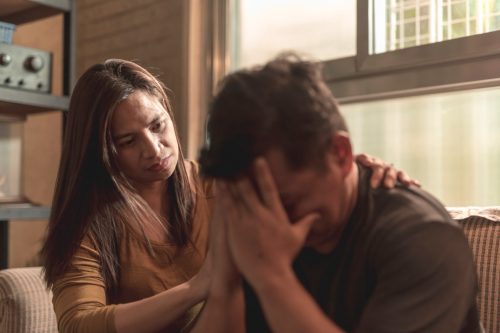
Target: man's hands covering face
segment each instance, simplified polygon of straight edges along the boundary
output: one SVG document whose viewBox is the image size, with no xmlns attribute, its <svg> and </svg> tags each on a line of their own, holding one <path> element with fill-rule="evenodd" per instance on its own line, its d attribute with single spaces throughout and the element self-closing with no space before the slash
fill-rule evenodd
<svg viewBox="0 0 500 333">
<path fill-rule="evenodd" d="M 262 158 L 258 158 L 254 163 L 254 175 L 257 189 L 254 187 L 249 179 L 245 177 L 235 181 L 218 183 L 218 195 L 222 211 L 227 221 L 227 235 L 229 250 L 238 269 L 254 287 L 265 278 L 273 275 L 278 276 L 291 272 L 291 264 L 293 260 L 303 246 L 309 231 L 314 221 L 318 218 L 317 214 L 309 214 L 293 224 L 291 224 L 281 202 L 276 186 L 267 162 Z"/>
</svg>

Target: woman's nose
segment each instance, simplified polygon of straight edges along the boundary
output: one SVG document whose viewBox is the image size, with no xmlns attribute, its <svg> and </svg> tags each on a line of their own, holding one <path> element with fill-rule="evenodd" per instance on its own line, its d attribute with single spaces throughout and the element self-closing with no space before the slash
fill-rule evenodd
<svg viewBox="0 0 500 333">
<path fill-rule="evenodd" d="M 144 158 L 153 158 L 155 157 L 159 154 L 160 150 L 160 144 L 158 138 L 150 133 L 151 134 L 147 135 L 143 143 L 143 149 L 142 153 Z"/>
</svg>

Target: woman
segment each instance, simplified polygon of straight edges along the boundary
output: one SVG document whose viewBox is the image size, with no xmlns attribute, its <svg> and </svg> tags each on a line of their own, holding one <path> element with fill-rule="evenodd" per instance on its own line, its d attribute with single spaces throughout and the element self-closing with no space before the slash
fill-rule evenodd
<svg viewBox="0 0 500 333">
<path fill-rule="evenodd" d="M 208 273 L 206 267 L 200 270 L 206 254 L 209 210 L 209 188 L 200 188 L 194 164 L 184 161 L 173 122 L 173 114 L 163 85 L 144 69 L 134 63 L 120 60 L 110 60 L 92 67 L 80 78 L 72 94 L 67 120 L 62 155 L 53 204 L 48 236 L 42 251 L 47 282 L 54 292 L 54 305 L 61 331 L 108 331 L 129 332 L 152 331 L 160 327 L 168 327 L 175 332 L 190 322 L 196 310 L 187 311 L 205 298 L 208 286 Z"/>
<path fill-rule="evenodd" d="M 209 219 L 213 204 L 212 183 L 198 179 L 197 166 L 183 158 L 166 89 L 153 75 L 135 63 L 114 59 L 93 66 L 84 73 L 77 83 L 72 94 L 67 119 L 62 153 L 47 238 L 42 250 L 47 284 L 54 291 L 53 303 L 61 332 L 154 332 L 159 330 L 173 332 L 188 330 L 200 309 L 200 305 L 207 295 L 210 282 L 210 260 L 206 260 Z M 384 169 L 379 162 L 372 163 L 364 156 L 365 162 L 375 170 L 374 181 L 379 181 Z M 394 180 L 396 175 L 392 167 L 385 175 L 386 183 Z M 399 173 L 399 180 L 405 180 L 407 175 Z"/>
</svg>

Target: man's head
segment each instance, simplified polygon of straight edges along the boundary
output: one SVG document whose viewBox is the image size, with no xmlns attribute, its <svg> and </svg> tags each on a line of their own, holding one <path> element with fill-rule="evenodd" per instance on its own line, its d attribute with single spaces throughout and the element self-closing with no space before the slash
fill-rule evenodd
<svg viewBox="0 0 500 333">
<path fill-rule="evenodd" d="M 340 114 L 335 99 L 322 79 L 320 70 L 317 64 L 300 60 L 296 56 L 288 54 L 279 57 L 259 68 L 238 71 L 226 77 L 210 108 L 208 127 L 208 144 L 202 151 L 200 158 L 202 170 L 208 176 L 219 178 L 233 178 L 247 171 L 255 157 L 262 155 L 270 148 L 277 148 L 282 150 L 292 169 L 301 169 L 308 166 L 322 164 L 326 150 L 330 148 L 331 136 L 339 131 L 347 131 L 344 120 Z"/>
<path fill-rule="evenodd" d="M 208 127 L 208 145 L 202 150 L 200 158 L 201 171 L 206 176 L 221 179 L 232 180 L 247 175 L 253 178 L 252 163 L 259 156 L 264 157 L 268 164 L 284 207 L 291 222 L 297 221 L 308 214 L 315 213 L 320 217 L 313 225 L 306 243 L 320 251 L 328 251 L 339 234 L 354 204 L 357 180 L 350 143 L 345 123 L 339 112 L 336 101 L 321 77 L 320 70 L 317 65 L 288 56 L 282 56 L 259 68 L 236 72 L 226 77 L 211 106 Z"/>
</svg>

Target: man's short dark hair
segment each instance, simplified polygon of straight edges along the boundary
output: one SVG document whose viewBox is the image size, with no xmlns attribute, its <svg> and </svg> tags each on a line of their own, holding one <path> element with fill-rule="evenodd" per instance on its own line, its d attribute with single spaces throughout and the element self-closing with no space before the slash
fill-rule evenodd
<svg viewBox="0 0 500 333">
<path fill-rule="evenodd" d="M 292 169 L 299 169 L 317 163 L 322 157 L 328 146 L 332 134 L 340 130 L 347 131 L 345 122 L 339 112 L 336 101 L 322 78 L 319 64 L 303 60 L 293 54 L 283 54 L 263 66 L 247 70 L 240 70 L 229 75 L 221 82 L 220 89 L 211 103 L 207 130 L 208 142 L 201 152 L 199 160 L 202 173 L 206 176 L 218 178 L 234 178 L 247 171 L 253 160 L 258 156 L 263 154 L 271 147 L 282 149 Z"/>
</svg>

